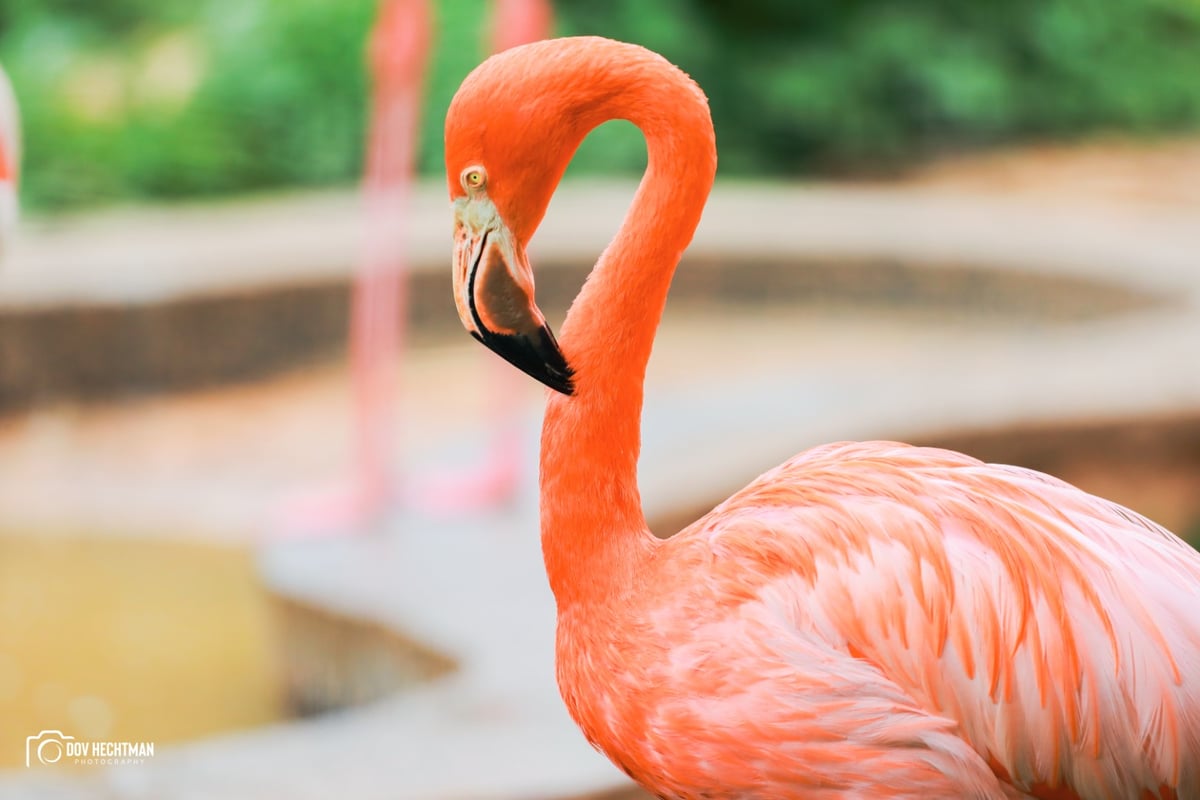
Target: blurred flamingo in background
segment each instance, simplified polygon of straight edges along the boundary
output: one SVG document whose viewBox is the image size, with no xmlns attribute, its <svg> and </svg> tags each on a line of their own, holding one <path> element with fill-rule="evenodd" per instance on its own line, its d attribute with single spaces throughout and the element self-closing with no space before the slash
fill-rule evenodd
<svg viewBox="0 0 1200 800">
<path fill-rule="evenodd" d="M 491 33 L 490 49 L 494 54 L 517 46 L 549 37 L 553 26 L 553 13 L 549 0 L 493 0 L 493 13 L 489 28 Z"/>
<path fill-rule="evenodd" d="M 10 83 L 4 70 L 0 67 L 0 256 L 4 254 L 6 241 L 16 221 L 17 213 L 17 185 L 20 156 L 19 123 L 16 100 Z"/>
<path fill-rule="evenodd" d="M 404 229 L 414 166 L 421 90 L 431 34 L 427 0 L 382 0 L 368 43 L 368 62 L 372 80 L 363 193 L 365 209 L 364 246 L 352 289 L 349 340 L 353 398 L 353 467 L 345 482 L 285 504 L 274 526 L 289 534 L 359 529 L 378 518 L 393 502 L 396 482 L 392 452 L 395 442 L 392 421 L 396 412 L 397 364 L 403 348 L 402 336 L 407 306 L 407 285 Z"/>
<path fill-rule="evenodd" d="M 457 470 L 451 475 L 436 475 L 427 481 L 414 486 L 410 502 L 433 510 L 448 511 L 497 505 L 513 496 L 522 477 L 521 405 L 522 389 L 516 382 L 517 376 L 500 361 L 491 358 L 487 374 L 488 422 L 492 438 L 482 461 L 471 470 Z M 494 0 L 492 17 L 489 26 L 491 51 L 496 53 L 548 37 L 552 31 L 553 15 L 549 0 Z"/>
<path fill-rule="evenodd" d="M 356 443 L 359 474 L 357 500 L 368 514 L 389 501 L 394 479 L 391 463 L 392 427 L 396 393 L 396 366 L 402 348 L 407 295 L 404 231 L 414 167 L 422 85 L 431 39 L 429 9 L 426 0 L 384 0 L 369 40 L 368 57 L 372 79 L 371 110 L 365 167 L 366 247 L 352 297 L 350 342 L 356 404 Z"/>
<path fill-rule="evenodd" d="M 832 444 L 808 451 L 766 473 L 671 539 L 659 540 L 646 528 L 637 483 L 643 377 L 672 274 L 699 221 L 717 166 L 713 131 L 704 94 L 680 70 L 643 48 L 593 37 L 531 44 L 491 58 L 464 80 L 446 120 L 448 182 L 455 209 L 454 292 L 462 323 L 483 343 L 549 387 L 542 443 L 541 509 L 543 555 L 558 609 L 557 672 L 566 705 L 591 742 L 638 782 L 663 798 L 1200 798 L 1200 553 L 1138 514 L 1030 470 L 986 464 L 954 452 L 882 442 Z M 597 263 L 566 318 L 559 346 L 536 305 L 526 247 L 572 154 L 588 131 L 613 117 L 634 121 L 647 137 L 648 167 L 623 226 Z"/>
<path fill-rule="evenodd" d="M 364 252 L 353 285 L 349 339 L 353 388 L 353 466 L 345 482 L 285 505 L 276 526 L 289 533 L 360 529 L 387 511 L 398 497 L 399 479 L 392 454 L 396 441 L 393 423 L 398 407 L 398 363 L 403 352 L 408 310 L 404 226 L 414 173 L 420 104 L 431 39 L 430 9 L 427 0 L 382 0 L 369 42 L 368 57 L 372 86 L 364 190 L 366 211 Z M 489 395 L 495 439 L 484 459 L 473 471 L 461 471 L 453 478 L 438 475 L 406 482 L 404 498 L 408 503 L 437 510 L 454 510 L 498 503 L 511 495 L 520 476 L 519 391 L 508 371 L 495 370 Z M 490 43 L 496 52 L 548 36 L 553 22 L 549 0 L 495 0 Z"/>
</svg>

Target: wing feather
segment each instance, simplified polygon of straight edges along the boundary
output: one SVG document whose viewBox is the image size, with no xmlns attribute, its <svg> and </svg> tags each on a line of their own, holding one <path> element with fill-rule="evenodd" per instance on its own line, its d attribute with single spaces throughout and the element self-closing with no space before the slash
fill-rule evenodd
<svg viewBox="0 0 1200 800">
<path fill-rule="evenodd" d="M 986 464 L 957 453 L 888 443 L 847 443 L 811 450 L 767 473 L 680 535 L 680 547 L 701 545 L 739 571 L 750 567 L 792 588 L 794 624 L 873 665 L 926 709 L 957 721 L 969 743 L 1022 791 L 1069 787 L 1082 798 L 1200 795 L 1200 554 L 1166 530 L 1134 512 L 1029 469 Z"/>
</svg>

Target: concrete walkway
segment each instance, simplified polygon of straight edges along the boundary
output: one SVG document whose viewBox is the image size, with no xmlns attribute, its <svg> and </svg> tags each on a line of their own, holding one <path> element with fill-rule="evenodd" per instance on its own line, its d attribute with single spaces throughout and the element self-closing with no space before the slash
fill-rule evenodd
<svg viewBox="0 0 1200 800">
<path fill-rule="evenodd" d="M 668 314 L 648 380 L 641 482 L 649 517 L 710 504 L 783 458 L 816 442 L 849 438 L 917 438 L 936 432 L 1059 420 L 1195 412 L 1200 400 L 1200 215 L 1195 208 L 1170 208 L 1148 216 L 1125 209 L 1038 204 L 943 189 L 725 186 L 714 195 L 691 253 L 693 258 L 765 257 L 785 270 L 788 260 L 894 260 L 930 270 L 1007 272 L 1059 292 L 1065 280 L 1104 284 L 1143 299 L 1126 312 L 1067 321 L 1018 317 L 981 320 L 834 309 Z M 72 778 L 47 771 L 0 776 L 0 798 L 530 798 L 571 796 L 621 786 L 624 777 L 588 748 L 561 709 L 552 676 L 553 607 L 541 568 L 533 487 L 529 482 L 512 509 L 450 520 L 399 511 L 378 536 L 270 543 L 262 551 L 263 575 L 274 590 L 288 597 L 385 623 L 451 656 L 461 668 L 441 681 L 362 709 L 164 750 L 148 765 Z M 217 290 L 220 283 L 208 268 L 243 236 L 260 269 L 232 279 L 269 282 L 345 268 L 344 250 L 354 242 L 353 202 L 343 195 L 163 217 L 147 250 L 123 254 L 121 240 L 145 224 L 120 215 L 30 237 L 19 249 L 13 272 L 0 275 L 0 297 L 10 303 L 61 302 Z M 575 186 L 561 193 L 535 245 L 534 261 L 591 258 L 617 225 L 631 186 Z M 233 478 L 214 491 L 209 474 L 181 470 L 170 484 L 176 500 L 148 513 L 192 514 L 197 493 L 226 501 L 218 521 L 257 536 L 264 499 Z M 445 202 L 432 191 L 420 195 L 413 245 L 417 269 L 446 267 Z M 479 429 L 449 424 L 429 417 L 437 431 L 409 451 L 416 472 L 471 444 Z M 63 242 L 96 224 L 96 262 L 79 267 Z M 451 397 L 470 391 L 471 362 L 455 361 L 465 369 L 447 382 Z M 532 393 L 525 439 L 532 473 L 538 410 Z M 107 513 L 137 517 L 139 498 L 130 492 Z M 233 462 L 256 459 L 245 445 L 226 456 Z M 0 496 L 0 509 L 20 507 L 20 498 Z M 341 238 L 337 249 L 317 229 Z"/>
</svg>

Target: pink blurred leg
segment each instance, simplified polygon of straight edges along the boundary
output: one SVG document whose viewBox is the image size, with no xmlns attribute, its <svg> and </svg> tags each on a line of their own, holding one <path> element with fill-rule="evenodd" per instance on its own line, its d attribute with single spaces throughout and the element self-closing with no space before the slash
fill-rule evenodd
<svg viewBox="0 0 1200 800">
<path fill-rule="evenodd" d="M 371 60 L 375 87 L 365 186 L 367 217 L 364 262 L 353 288 L 350 340 L 354 395 L 355 467 L 346 482 L 305 496 L 287 506 L 279 526 L 291 533 L 316 533 L 360 528 L 386 510 L 396 498 L 397 478 L 391 456 L 395 441 L 393 423 L 398 413 L 396 365 L 402 353 L 407 291 L 401 230 L 412 171 L 420 86 L 428 45 L 428 9 L 424 0 L 385 0 L 372 37 Z M 519 484 L 522 441 L 520 433 L 520 385 L 518 373 L 494 358 L 489 370 L 492 439 L 483 462 L 469 474 L 439 475 L 423 484 L 409 487 L 408 501 L 430 510 L 453 511 L 497 505 L 511 498 Z M 546 37 L 550 33 L 552 18 L 549 0 L 495 0 L 491 48 L 498 51 Z"/>
<path fill-rule="evenodd" d="M 468 471 L 458 470 L 437 473 L 424 481 L 410 485 L 407 500 L 412 505 L 426 511 L 445 514 L 499 506 L 513 499 L 520 484 L 523 448 L 527 437 L 521 427 L 521 395 L 526 384 L 522 374 L 500 359 L 487 354 L 487 381 L 490 391 L 488 402 L 488 428 L 492 434 L 482 461 Z"/>
<path fill-rule="evenodd" d="M 5 73 L 0 67 L 0 257 L 4 252 L 9 232 L 15 224 L 17 215 L 17 184 L 20 153 L 19 120 L 15 96 Z"/>
<path fill-rule="evenodd" d="M 397 478 L 392 459 L 395 442 L 393 422 L 398 416 L 397 365 L 402 349 L 407 286 L 403 231 L 411 185 L 422 80 L 430 37 L 427 0 L 384 0 L 369 43 L 373 88 L 364 185 L 365 217 L 364 252 L 352 292 L 349 339 L 354 401 L 354 465 L 345 482 L 306 495 L 286 506 L 276 524 L 286 532 L 311 534 L 359 529 L 386 511 L 394 500 Z"/>
<path fill-rule="evenodd" d="M 517 46 L 550 37 L 552 31 L 553 17 L 550 0 L 494 0 L 491 24 L 491 38 L 490 45 L 493 52 L 499 52 Z"/>
<path fill-rule="evenodd" d="M 484 353 L 480 357 L 488 360 L 487 382 L 489 390 L 490 427 L 492 434 L 487 453 L 480 464 L 466 475 L 461 471 L 433 476 L 427 483 L 413 488 L 409 501 L 425 509 L 445 513 L 500 505 L 512 499 L 520 484 L 523 440 L 521 428 L 521 399 L 524 382 L 519 373 L 506 363 L 490 354 Z M 494 0 L 490 43 L 493 51 L 498 52 L 549 36 L 553 25 L 549 0 Z"/>
</svg>

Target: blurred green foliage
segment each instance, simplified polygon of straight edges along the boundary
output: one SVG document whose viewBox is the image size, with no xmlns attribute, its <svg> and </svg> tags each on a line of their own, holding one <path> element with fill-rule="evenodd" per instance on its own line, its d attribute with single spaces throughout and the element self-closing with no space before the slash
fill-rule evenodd
<svg viewBox="0 0 1200 800">
<path fill-rule="evenodd" d="M 722 172 L 778 176 L 887 169 L 929 153 L 1025 139 L 1070 137 L 1101 130 L 1149 134 L 1200 127 L 1200 0 L 1010 0 L 1004 3 L 971 3 L 958 0 L 607 0 L 556 0 L 561 34 L 595 33 L 638 42 L 659 51 L 691 73 L 710 95 L 721 146 Z M 353 181 L 361 166 L 365 113 L 364 41 L 376 0 L 0 0 L 0 61 L 9 71 L 24 109 L 26 205 L 59 208 L 131 197 L 179 197 Z M 484 0 L 434 0 L 438 35 L 427 91 L 420 158 L 423 172 L 439 172 L 442 117 L 456 85 L 482 56 L 488 8 Z M 636 170 L 644 164 L 644 147 L 630 125 L 607 125 L 586 143 L 572 171 Z"/>
<path fill-rule="evenodd" d="M 1017 140 L 1063 138 L 1101 131 L 1144 135 L 1200 128 L 1200 0 L 1007 0 L 1003 2 L 964 2 L 960 0 L 665 0 L 557 1 L 566 28 L 633 40 L 658 51 L 688 71 L 709 93 L 720 144 L 723 172 L 793 175 L 808 172 L 877 171 L 935 152 L 972 148 Z"/>
<path fill-rule="evenodd" d="M 23 160 L 23 204 L 35 208 L 61 208 L 134 197 L 172 198 L 352 182 L 362 167 L 366 110 L 365 38 L 374 17 L 376 0 L 0 0 L 0 59 L 13 81 L 21 106 L 26 151 Z M 422 135 L 422 165 L 430 172 L 440 169 L 441 121 L 457 84 L 482 57 L 483 0 L 435 0 L 440 37 L 429 73 Z"/>
</svg>

